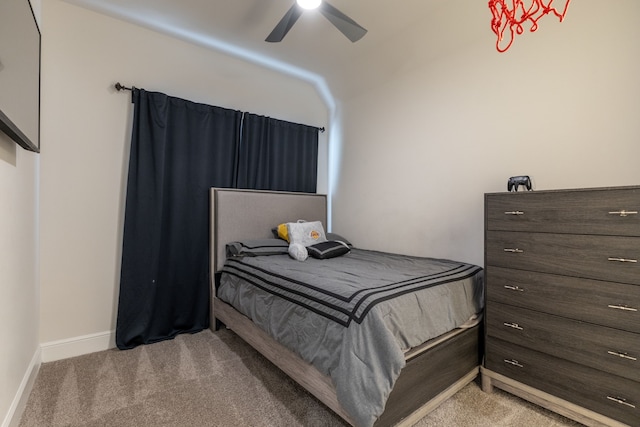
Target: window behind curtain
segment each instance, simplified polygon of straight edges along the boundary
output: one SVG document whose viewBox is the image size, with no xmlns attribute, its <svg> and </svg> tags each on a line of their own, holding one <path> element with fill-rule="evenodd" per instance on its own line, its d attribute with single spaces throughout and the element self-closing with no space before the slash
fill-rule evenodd
<svg viewBox="0 0 640 427">
<path fill-rule="evenodd" d="M 317 184 L 318 128 L 314 127 L 293 123 L 253 114 L 245 113 L 242 126 L 242 138 L 240 143 L 238 177 L 237 184 L 239 188 L 257 189 L 283 191 L 316 192 Z"/>
<path fill-rule="evenodd" d="M 196 103 L 155 92 L 133 89 L 134 117 L 127 188 L 119 301 L 116 331 L 116 345 L 123 349 L 171 338 L 182 332 L 196 332 L 209 326 L 210 290 L 209 259 L 209 187 L 261 189 L 310 192 L 316 192 L 318 129 L 246 113 L 238 111 Z"/>
</svg>

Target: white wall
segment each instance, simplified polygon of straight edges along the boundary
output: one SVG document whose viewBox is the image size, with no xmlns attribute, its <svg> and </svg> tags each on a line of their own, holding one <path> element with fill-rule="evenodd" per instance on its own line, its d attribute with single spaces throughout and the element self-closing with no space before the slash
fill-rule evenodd
<svg viewBox="0 0 640 427">
<path fill-rule="evenodd" d="M 0 350 L 0 425 L 5 426 L 9 421 L 8 416 L 15 411 L 19 404 L 20 390 L 25 388 L 31 370 L 36 369 L 39 362 L 36 356 L 39 348 L 38 326 L 39 316 L 38 308 L 37 257 L 37 193 L 38 155 L 24 150 L 0 131 L 0 322 L 3 332 L 2 344 Z"/>
<path fill-rule="evenodd" d="M 0 347 L 0 426 L 8 426 L 15 422 L 13 415 L 20 413 L 26 401 L 23 397 L 23 390 L 28 390 L 39 366 L 39 338 L 38 334 L 39 320 L 38 259 L 38 189 L 39 155 L 23 149 L 7 136 L 0 131 L 0 322 L 3 332 L 2 343 Z M 40 18 L 40 0 L 32 1 L 35 15 Z"/>
<path fill-rule="evenodd" d="M 640 38 L 640 3 L 636 0 L 617 0 L 613 6 L 596 0 L 573 1 L 563 24 L 548 15 L 540 21 L 538 32 L 521 34 L 505 54 L 496 52 L 486 2 L 451 0 L 418 27 L 411 28 L 388 43 L 403 46 L 407 56 L 389 66 L 374 57 L 365 65 L 384 77 L 342 100 L 344 142 L 341 148 L 333 204 L 333 230 L 352 239 L 357 246 L 428 256 L 455 258 L 483 265 L 483 193 L 505 191 L 508 176 L 530 174 L 537 190 L 640 184 L 640 50 L 637 45 Z"/>
<path fill-rule="evenodd" d="M 51 0 L 43 4 L 44 25 L 42 79 L 41 225 L 41 339 L 45 361 L 113 345 L 113 335 L 116 319 L 126 176 L 132 109 L 129 92 L 118 93 L 112 88 L 115 81 L 200 102 L 262 114 L 281 119 L 320 126 L 327 123 L 328 111 L 313 85 L 258 66 L 57 0 Z M 320 175 L 319 192 L 327 191 L 326 172 Z M 326 171 L 326 153 L 322 152 L 323 164 L 319 168 Z"/>
</svg>

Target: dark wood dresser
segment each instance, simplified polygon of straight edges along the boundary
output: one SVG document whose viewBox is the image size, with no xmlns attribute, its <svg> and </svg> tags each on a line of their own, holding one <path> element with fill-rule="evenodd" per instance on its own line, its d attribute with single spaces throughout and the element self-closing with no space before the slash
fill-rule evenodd
<svg viewBox="0 0 640 427">
<path fill-rule="evenodd" d="M 485 208 L 486 342 L 484 365 L 481 370 L 484 391 L 490 392 L 494 386 L 590 426 L 640 426 L 640 186 L 625 187 L 485 194 Z"/>
</svg>

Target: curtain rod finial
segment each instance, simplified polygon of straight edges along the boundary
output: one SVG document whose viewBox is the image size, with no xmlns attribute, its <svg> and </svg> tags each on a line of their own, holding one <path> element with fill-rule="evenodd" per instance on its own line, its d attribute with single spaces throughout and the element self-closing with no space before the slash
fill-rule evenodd
<svg viewBox="0 0 640 427">
<path fill-rule="evenodd" d="M 120 91 L 125 90 L 132 90 L 132 88 L 127 87 L 123 85 L 119 82 L 117 82 L 114 86 L 116 90 Z"/>
</svg>

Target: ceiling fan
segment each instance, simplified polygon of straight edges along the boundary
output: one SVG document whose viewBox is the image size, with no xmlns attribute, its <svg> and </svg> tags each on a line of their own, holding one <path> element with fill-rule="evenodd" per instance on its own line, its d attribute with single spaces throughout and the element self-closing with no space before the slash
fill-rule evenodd
<svg viewBox="0 0 640 427">
<path fill-rule="evenodd" d="M 316 9 L 350 40 L 353 42 L 360 40 L 368 31 L 353 20 L 325 1 L 319 0 L 297 0 L 268 36 L 265 41 L 270 42 L 280 42 L 292 27 L 305 10 Z"/>
</svg>

